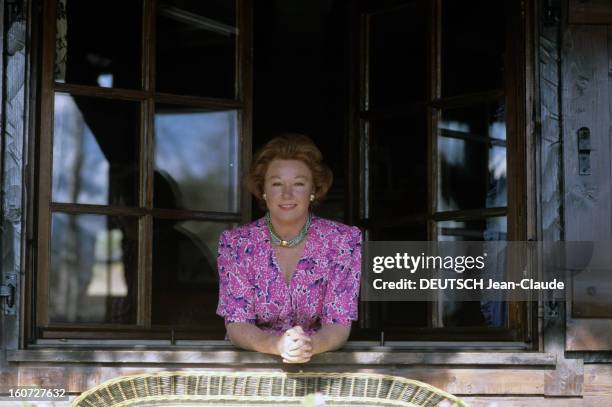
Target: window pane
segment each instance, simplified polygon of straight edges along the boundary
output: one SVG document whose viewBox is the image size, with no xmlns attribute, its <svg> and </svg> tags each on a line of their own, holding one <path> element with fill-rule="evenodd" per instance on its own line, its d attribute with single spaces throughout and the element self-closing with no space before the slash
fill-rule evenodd
<svg viewBox="0 0 612 407">
<path fill-rule="evenodd" d="M 138 190 L 138 159 L 140 104 L 136 102 L 119 101 L 61 94 L 55 94 L 53 149 L 52 198 L 53 202 L 111 205 L 136 205 Z"/>
<path fill-rule="evenodd" d="M 505 19 L 504 0 L 467 0 L 463 1 L 449 0 L 442 0 L 442 59 L 441 63 L 442 75 L 442 96 L 448 96 L 489 90 L 500 89 L 504 88 Z"/>
<path fill-rule="evenodd" d="M 99 215 L 71 215 L 55 212 L 52 216 L 51 256 L 49 288 L 49 317 L 51 322 L 133 324 L 136 320 L 137 277 L 138 223 L 137 218 Z"/>
<path fill-rule="evenodd" d="M 239 160 L 237 111 L 208 111 L 164 105 L 157 105 L 155 117 L 155 169 L 154 206 L 160 208 L 176 208 L 193 210 L 227 212 L 237 212 L 239 204 L 239 182 L 238 164 Z"/>
<path fill-rule="evenodd" d="M 370 140 L 370 175 L 369 179 L 370 185 L 371 202 L 370 219 L 387 218 L 410 215 L 414 216 L 421 215 L 425 216 L 427 212 L 427 142 L 426 120 L 424 114 L 403 118 L 375 121 L 371 123 Z"/>
<path fill-rule="evenodd" d="M 101 1 L 57 0 L 57 23 L 55 74 L 55 81 L 60 82 L 104 87 L 127 88 L 141 88 L 142 20 L 143 6 L 141 0 L 107 0 Z"/>
<path fill-rule="evenodd" d="M 215 314 L 218 298 L 218 277 L 216 264 L 218 239 L 222 231 L 234 225 L 230 224 L 196 221 L 154 220 L 153 255 L 152 324 L 159 325 L 189 327 L 201 329 L 217 328 L 220 335 L 219 339 L 223 339 L 223 320 Z"/>
<path fill-rule="evenodd" d="M 380 308 L 380 324 L 379 329 L 385 332 L 385 340 L 390 341 L 405 339 L 401 333 L 403 328 L 427 327 L 429 322 L 428 313 L 428 303 L 424 301 L 417 302 L 412 300 L 411 302 L 405 301 L 400 302 L 394 301 L 382 302 L 378 303 Z"/>
<path fill-rule="evenodd" d="M 438 222 L 437 225 L 438 241 L 494 241 L 507 240 L 507 220 L 505 216 L 500 217 L 494 217 L 477 220 L 459 221 L 454 220 Z"/>
<path fill-rule="evenodd" d="M 451 299 L 446 299 L 443 304 L 443 327 L 504 327 L 508 318 L 507 311 L 507 301 L 500 301 L 486 300 L 478 301 L 454 301 Z"/>
<path fill-rule="evenodd" d="M 443 110 L 439 124 L 438 151 L 438 195 L 437 210 L 441 211 L 498 207 L 503 207 L 507 205 L 506 155 L 505 113 L 503 105 L 491 104 L 482 106 Z"/>
<path fill-rule="evenodd" d="M 414 1 L 409 4 L 398 9 L 370 15 L 370 45 L 369 49 L 370 65 L 370 103 L 373 108 L 424 101 L 426 97 L 427 57 L 427 24 L 428 18 L 427 7 L 424 1 Z"/>
<path fill-rule="evenodd" d="M 420 222 L 416 221 L 410 222 L 404 225 L 386 226 L 372 226 L 369 230 L 368 239 L 376 241 L 428 241 L 427 230 L 427 224 L 424 217 Z"/>
<path fill-rule="evenodd" d="M 157 5 L 156 82 L 156 89 L 160 92 L 232 99 L 235 99 L 236 53 L 237 34 L 235 1 L 228 0 L 203 1 L 199 0 L 160 0 Z"/>
<path fill-rule="evenodd" d="M 453 291 L 447 291 L 445 297 L 439 299 L 442 303 L 442 322 L 445 327 L 467 327 L 490 326 L 501 327 L 505 326 L 507 319 L 507 303 L 501 300 L 502 292 L 499 301 L 486 300 L 480 301 L 454 301 L 452 297 Z M 507 240 L 507 217 L 494 217 L 480 220 L 464 221 L 446 221 L 438 223 L 438 241 L 499 241 Z M 506 260 L 501 254 L 494 253 L 489 250 L 487 254 L 487 262 L 494 262 L 498 264 L 505 264 Z M 499 281 L 503 280 L 503 276 L 496 276 L 495 279 Z M 496 271 L 503 273 L 504 267 L 499 267 Z"/>
</svg>

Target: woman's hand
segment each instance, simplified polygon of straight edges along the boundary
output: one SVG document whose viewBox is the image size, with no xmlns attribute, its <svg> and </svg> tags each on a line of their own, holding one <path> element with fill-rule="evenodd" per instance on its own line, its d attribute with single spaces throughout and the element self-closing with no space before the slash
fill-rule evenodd
<svg viewBox="0 0 612 407">
<path fill-rule="evenodd" d="M 301 326 L 296 326 L 289 329 L 280 337 L 278 347 L 280 356 L 282 357 L 284 363 L 305 363 L 309 361 L 312 356 L 313 347 L 311 338 L 305 334 Z"/>
</svg>

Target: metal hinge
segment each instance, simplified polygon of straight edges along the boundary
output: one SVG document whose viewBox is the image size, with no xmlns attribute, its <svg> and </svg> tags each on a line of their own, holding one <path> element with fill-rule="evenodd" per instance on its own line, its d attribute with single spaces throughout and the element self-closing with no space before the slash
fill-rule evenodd
<svg viewBox="0 0 612 407">
<path fill-rule="evenodd" d="M 14 273 L 9 273 L 5 275 L 4 284 L 0 285 L 0 299 L 4 299 L 0 304 L 2 304 L 2 308 L 5 315 L 15 315 L 16 311 L 15 304 L 17 281 L 17 275 Z"/>
</svg>

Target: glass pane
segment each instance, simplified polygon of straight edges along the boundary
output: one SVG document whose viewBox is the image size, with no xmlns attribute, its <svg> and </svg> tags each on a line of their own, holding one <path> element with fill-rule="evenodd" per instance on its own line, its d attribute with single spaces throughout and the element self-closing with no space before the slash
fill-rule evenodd
<svg viewBox="0 0 612 407">
<path fill-rule="evenodd" d="M 394 327 L 397 330 L 402 328 L 421 327 L 427 327 L 429 322 L 428 313 L 428 303 L 424 301 L 417 302 L 412 300 L 411 302 L 405 301 L 402 302 L 393 301 L 389 302 L 382 302 L 380 305 L 381 309 L 380 313 L 381 319 L 381 324 L 380 328 L 385 332 L 385 340 L 390 341 L 402 339 L 401 331 L 392 332 Z"/>
<path fill-rule="evenodd" d="M 212 1 L 190 0 L 160 0 L 157 5 L 156 88 L 160 92 L 232 99 L 235 99 L 236 53 L 237 36 L 235 0 L 218 0 Z"/>
<path fill-rule="evenodd" d="M 136 205 L 138 190 L 138 151 L 140 127 L 140 103 L 59 94 L 55 94 L 53 149 L 52 194 L 53 202 L 110 205 Z"/>
<path fill-rule="evenodd" d="M 393 218 L 409 214 L 413 216 L 426 215 L 427 211 L 427 138 L 426 121 L 424 115 L 402 118 L 376 121 L 371 124 L 369 148 L 370 184 L 371 208 L 369 213 L 370 219 Z"/>
<path fill-rule="evenodd" d="M 427 7 L 424 1 L 415 1 L 410 4 L 394 10 L 370 15 L 370 45 L 369 49 L 370 77 L 370 103 L 373 108 L 424 101 L 426 97 L 427 58 L 427 24 L 428 18 Z"/>
<path fill-rule="evenodd" d="M 442 59 L 441 63 L 442 75 L 442 96 L 448 96 L 489 90 L 500 89 L 504 88 L 505 20 L 504 1 L 478 0 L 457 1 L 453 0 L 442 0 Z"/>
<path fill-rule="evenodd" d="M 425 117 L 421 115 L 414 115 L 409 117 L 371 122 L 369 139 L 370 197 L 370 218 L 373 224 L 367 231 L 368 240 L 387 240 L 391 241 L 414 240 L 418 241 L 427 240 L 426 206 L 427 202 L 427 134 Z M 385 340 L 402 340 L 401 328 L 424 327 L 428 325 L 428 304 L 424 302 L 398 303 L 391 302 L 375 304 L 376 327 L 385 331 Z"/>
<path fill-rule="evenodd" d="M 222 231 L 232 227 L 232 224 L 192 221 L 154 220 L 153 255 L 152 324 L 159 325 L 205 328 L 219 327 L 220 339 L 223 339 L 223 320 L 215 315 L 218 298 L 218 277 L 216 264 L 218 239 Z"/>
<path fill-rule="evenodd" d="M 438 127 L 442 130 L 442 135 L 450 136 L 457 135 L 463 137 L 469 137 L 476 140 L 480 140 L 489 138 L 499 140 L 506 140 L 506 113 L 504 100 L 500 100 L 489 103 L 443 110 Z"/>
<path fill-rule="evenodd" d="M 98 215 L 71 215 L 60 213 L 52 213 L 51 254 L 49 285 L 49 317 L 51 322 L 66 323 L 98 323 L 131 324 L 136 323 L 138 226 L 138 218 Z"/>
<path fill-rule="evenodd" d="M 239 200 L 239 179 L 238 166 L 239 160 L 237 111 L 208 111 L 157 104 L 155 118 L 155 169 L 154 206 L 160 208 L 176 208 L 193 210 L 227 212 L 238 212 Z"/>
<path fill-rule="evenodd" d="M 440 299 L 442 303 L 442 319 L 445 327 L 466 327 L 489 326 L 504 327 L 507 320 L 507 303 L 501 300 L 502 293 L 500 291 L 500 301 L 452 301 L 452 291 L 448 291 L 445 297 Z M 506 216 L 467 221 L 450 221 L 438 222 L 438 241 L 502 241 L 507 240 L 507 219 Z M 505 264 L 505 258 L 498 258 L 497 254 L 488 250 L 487 255 L 487 261 Z M 495 280 L 503 280 L 503 276 L 497 276 Z M 503 268 L 499 268 L 498 272 L 503 272 Z"/>
<path fill-rule="evenodd" d="M 482 106 L 443 110 L 439 124 L 438 151 L 438 195 L 437 210 L 442 211 L 499 207 L 507 206 L 506 142 L 505 113 L 503 104 L 491 104 Z"/>
<path fill-rule="evenodd" d="M 438 241 L 500 241 L 507 240 L 507 220 L 505 216 L 500 217 L 494 217 L 477 220 L 459 221 L 454 220 L 438 222 L 437 227 Z"/>
<path fill-rule="evenodd" d="M 106 0 L 102 1 L 58 0 L 57 4 L 55 78 L 57 82 L 114 88 L 141 88 L 142 21 L 143 7 L 142 0 Z"/>
<path fill-rule="evenodd" d="M 508 318 L 507 311 L 507 301 L 494 301 L 490 300 L 482 301 L 453 301 L 449 299 L 443 302 L 443 327 L 504 327 Z"/>
<path fill-rule="evenodd" d="M 369 229 L 368 239 L 376 241 L 428 241 L 426 217 L 424 217 L 421 222 L 414 221 L 402 226 L 398 225 L 393 226 L 381 227 L 374 226 Z"/>
</svg>

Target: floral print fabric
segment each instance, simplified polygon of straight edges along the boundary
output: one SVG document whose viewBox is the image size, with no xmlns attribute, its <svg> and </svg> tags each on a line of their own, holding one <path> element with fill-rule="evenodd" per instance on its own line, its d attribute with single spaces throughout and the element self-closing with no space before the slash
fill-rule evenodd
<svg viewBox="0 0 612 407">
<path fill-rule="evenodd" d="M 286 282 L 270 243 L 269 233 L 263 218 L 249 224 L 222 233 L 219 242 L 218 266 L 220 285 L 217 313 L 225 319 L 225 323 L 240 322 L 252 323 L 264 330 L 279 335 L 291 327 L 300 325 L 309 336 L 318 330 L 322 324 L 337 324 L 348 326 L 357 318 L 357 302 L 360 285 L 361 263 L 361 234 L 360 229 L 314 216 L 304 245 L 304 250 L 288 285 Z"/>
</svg>

